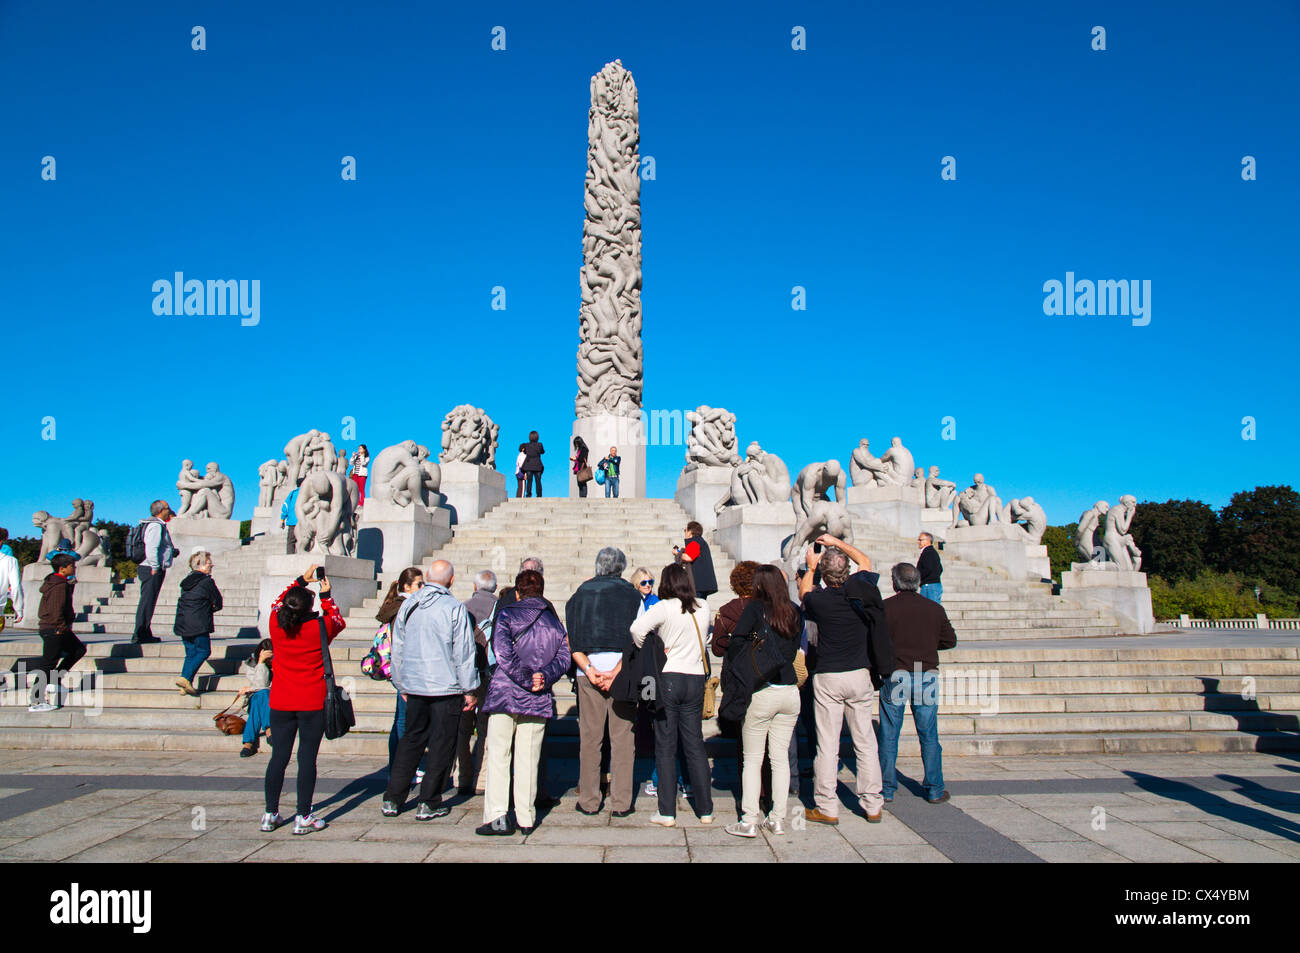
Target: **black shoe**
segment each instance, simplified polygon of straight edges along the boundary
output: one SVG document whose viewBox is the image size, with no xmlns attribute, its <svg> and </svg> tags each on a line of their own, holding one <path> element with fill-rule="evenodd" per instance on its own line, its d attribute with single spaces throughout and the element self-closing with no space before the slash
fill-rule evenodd
<svg viewBox="0 0 1300 953">
<path fill-rule="evenodd" d="M 423 802 L 417 807 L 416 818 L 417 821 L 427 821 L 440 818 L 447 817 L 451 812 L 450 808 L 444 805 L 440 805 L 435 807 Z"/>
<path fill-rule="evenodd" d="M 931 799 L 932 798 L 927 798 L 928 803 L 934 804 L 938 804 L 946 802 L 950 800 L 950 795 L 948 791 L 944 790 L 939 797 Z"/>
<path fill-rule="evenodd" d="M 521 826 L 517 828 L 518 832 L 526 836 L 532 834 L 536 829 L 536 825 L 529 827 L 525 827 Z"/>
<path fill-rule="evenodd" d="M 600 809 L 589 811 L 582 808 L 581 805 L 575 805 L 575 810 L 584 815 L 589 816 L 595 816 L 601 813 Z"/>
<path fill-rule="evenodd" d="M 513 834 L 517 829 L 511 819 L 507 816 L 503 816 L 492 822 L 486 823 L 476 828 L 475 834 L 485 836 L 507 836 Z M 533 830 L 529 827 L 528 832 Z"/>
<path fill-rule="evenodd" d="M 470 797 L 474 796 L 476 792 L 473 787 L 458 787 L 457 792 L 458 796 L 466 797 Z"/>
<path fill-rule="evenodd" d="M 630 816 L 635 813 L 635 809 L 631 807 L 623 811 L 613 811 L 611 816 L 618 818 L 625 818 Z"/>
<path fill-rule="evenodd" d="M 552 796 L 546 793 L 536 795 L 534 805 L 536 809 L 545 810 L 552 809 L 560 805 L 561 799 Z"/>
<path fill-rule="evenodd" d="M 162 639 L 150 635 L 146 635 L 133 639 L 131 644 L 149 644 L 160 643 Z"/>
<path fill-rule="evenodd" d="M 241 758 L 246 758 L 254 756 L 258 750 L 255 744 L 252 746 L 246 746 L 241 748 L 240 755 Z"/>
</svg>

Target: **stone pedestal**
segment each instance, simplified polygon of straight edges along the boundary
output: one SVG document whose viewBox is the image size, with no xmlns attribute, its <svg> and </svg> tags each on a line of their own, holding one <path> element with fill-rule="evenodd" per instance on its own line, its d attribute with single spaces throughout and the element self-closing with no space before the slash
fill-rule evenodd
<svg viewBox="0 0 1300 953">
<path fill-rule="evenodd" d="M 848 487 L 846 494 L 846 506 L 850 514 L 882 528 L 902 538 L 915 538 L 922 528 L 922 512 L 924 508 L 924 490 L 907 485 L 889 486 L 860 485 Z"/>
<path fill-rule="evenodd" d="M 166 524 L 168 532 L 180 553 L 175 562 L 185 567 L 189 558 L 196 550 L 205 550 L 213 555 L 238 549 L 240 545 L 240 520 L 173 518 Z"/>
<path fill-rule="evenodd" d="M 250 536 L 264 535 L 285 535 L 285 530 L 280 527 L 280 505 L 269 507 L 255 507 L 251 523 Z"/>
<path fill-rule="evenodd" d="M 451 511 L 443 506 L 430 513 L 421 505 L 400 506 L 392 502 L 369 499 L 363 508 L 358 526 L 356 549 L 358 560 L 373 561 L 376 572 L 396 571 L 419 564 L 431 553 L 441 548 L 453 536 L 450 529 Z"/>
<path fill-rule="evenodd" d="M 1026 565 L 1030 578 L 1036 578 L 1041 581 L 1051 581 L 1051 565 L 1046 545 L 1037 545 L 1026 543 L 1025 547 Z"/>
<path fill-rule="evenodd" d="M 1042 550 L 1041 556 L 1047 554 L 1044 547 L 1028 546 L 1024 532 L 1009 524 L 997 522 L 986 525 L 976 526 L 963 525 L 949 528 L 945 540 L 944 552 L 972 563 L 1005 571 L 1012 580 L 1041 579 L 1038 562 L 1031 566 L 1029 550 Z"/>
<path fill-rule="evenodd" d="M 921 514 L 921 531 L 930 533 L 934 540 L 946 540 L 951 527 L 952 519 L 951 509 L 923 508 Z"/>
<path fill-rule="evenodd" d="M 1101 610 L 1113 614 L 1126 632 L 1144 634 L 1154 631 L 1155 623 L 1146 573 L 1119 569 L 1112 563 L 1073 563 L 1070 570 L 1062 573 L 1061 596 L 1085 608 Z"/>
<path fill-rule="evenodd" d="M 788 502 L 775 503 L 758 503 L 730 506 L 723 509 L 717 516 L 717 524 L 713 534 L 715 544 L 723 548 L 737 561 L 748 560 L 764 563 L 780 560 L 782 546 L 793 534 L 796 526 L 792 505 Z"/>
<path fill-rule="evenodd" d="M 373 560 L 330 555 L 311 554 L 269 555 L 259 582 L 258 621 L 259 630 L 264 637 L 269 637 L 269 612 L 271 603 L 293 580 L 313 564 L 323 567 L 332 587 L 331 595 L 345 617 L 351 608 L 377 594 L 375 567 Z M 318 586 L 312 585 L 313 592 L 318 592 Z"/>
<path fill-rule="evenodd" d="M 76 570 L 76 584 L 73 594 L 73 608 L 79 615 L 87 607 L 109 598 L 112 586 L 112 568 L 107 566 L 78 566 Z M 48 559 L 22 567 L 22 583 L 24 602 L 24 617 L 20 628 L 36 630 L 38 626 L 38 612 L 41 598 L 40 589 L 44 579 L 52 572 Z"/>
<path fill-rule="evenodd" d="M 445 500 L 445 505 L 450 512 L 450 524 L 454 526 L 477 519 L 507 499 L 505 475 L 490 467 L 462 462 L 451 462 L 440 465 L 441 475 L 440 491 Z M 367 515 L 363 506 L 362 515 Z"/>
<path fill-rule="evenodd" d="M 701 524 L 707 533 L 713 531 L 718 524 L 714 508 L 719 501 L 728 495 L 733 471 L 731 467 L 698 467 L 692 470 L 682 472 L 678 477 L 674 499 L 693 519 Z"/>
<path fill-rule="evenodd" d="M 646 438 L 642 416 L 626 417 L 607 414 L 591 417 L 578 418 L 574 421 L 571 438 L 561 453 L 555 455 L 568 473 L 569 493 L 570 498 L 578 498 L 577 484 L 569 459 L 573 451 L 572 437 L 581 436 L 589 448 L 589 463 L 594 470 L 597 462 L 607 454 L 611 446 L 615 447 L 622 460 L 620 472 L 620 497 L 645 499 L 646 495 Z M 604 487 L 594 481 L 588 485 L 589 495 L 604 495 Z M 555 473 L 555 463 L 548 467 L 547 473 Z M 546 488 L 546 474 L 543 474 L 543 487 Z"/>
</svg>

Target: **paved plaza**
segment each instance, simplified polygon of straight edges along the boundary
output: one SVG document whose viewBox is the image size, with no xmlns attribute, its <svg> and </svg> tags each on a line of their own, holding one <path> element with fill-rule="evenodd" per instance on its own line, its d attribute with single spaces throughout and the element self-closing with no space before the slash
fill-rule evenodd
<svg viewBox="0 0 1300 953">
<path fill-rule="evenodd" d="M 553 792 L 563 796 L 530 836 L 484 838 L 473 833 L 482 820 L 482 798 L 450 797 L 451 816 L 428 823 L 415 822 L 413 808 L 394 820 L 379 813 L 385 766 L 374 758 L 323 755 L 315 807 L 330 824 L 324 832 L 295 837 L 287 827 L 270 835 L 259 833 L 265 753 L 247 761 L 231 755 L 77 751 L 56 752 L 0 751 L 0 860 L 11 862 L 247 862 L 276 861 L 825 862 L 1300 862 L 1300 757 L 1290 754 L 1143 755 L 1087 758 L 1025 757 L 998 759 L 951 758 L 944 765 L 952 801 L 931 806 L 918 795 L 919 760 L 900 759 L 900 773 L 908 779 L 878 825 L 854 812 L 850 787 L 842 783 L 840 826 L 793 825 L 786 835 L 743 840 L 721 830 L 735 817 L 735 765 L 723 757 L 715 763 L 716 823 L 704 827 L 683 802 L 674 830 L 649 825 L 654 803 L 640 795 L 634 817 L 584 816 L 574 810 L 574 761 L 553 757 L 549 766 Z M 294 776 L 290 767 L 282 805 L 292 811 Z M 649 775 L 650 760 L 638 759 L 638 781 Z M 803 800 L 810 804 L 810 781 L 804 780 Z"/>
</svg>

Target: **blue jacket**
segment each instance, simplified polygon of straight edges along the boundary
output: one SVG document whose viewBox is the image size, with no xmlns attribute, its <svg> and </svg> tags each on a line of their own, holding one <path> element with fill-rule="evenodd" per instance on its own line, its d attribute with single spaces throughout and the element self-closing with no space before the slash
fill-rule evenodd
<svg viewBox="0 0 1300 953">
<path fill-rule="evenodd" d="M 393 622 L 391 645 L 392 682 L 397 692 L 422 696 L 442 696 L 471 693 L 479 686 L 479 675 L 475 664 L 476 648 L 470 616 L 464 605 L 442 585 L 427 584 L 403 602 Z"/>
<path fill-rule="evenodd" d="M 287 526 L 297 526 L 296 502 L 300 488 L 296 487 L 289 493 L 282 505 L 281 512 L 281 520 Z"/>
</svg>

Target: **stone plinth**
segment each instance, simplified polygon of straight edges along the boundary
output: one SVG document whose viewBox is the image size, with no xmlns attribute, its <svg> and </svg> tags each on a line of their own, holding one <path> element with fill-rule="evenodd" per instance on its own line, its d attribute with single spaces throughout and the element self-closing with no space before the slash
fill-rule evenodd
<svg viewBox="0 0 1300 953">
<path fill-rule="evenodd" d="M 399 571 L 409 566 L 417 565 L 431 553 L 441 548 L 453 536 L 450 529 L 451 511 L 443 506 L 430 513 L 421 505 L 400 506 L 392 502 L 369 499 L 362 509 L 358 529 L 356 550 L 358 559 L 373 562 L 378 572 Z"/>
<path fill-rule="evenodd" d="M 109 598 L 112 586 L 112 568 L 107 566 L 78 566 L 75 573 L 76 583 L 73 594 L 73 609 L 79 614 L 88 606 Z M 24 602 L 24 616 L 20 629 L 36 629 L 38 625 L 38 612 L 41 598 L 40 587 L 51 571 L 48 559 L 22 567 L 22 582 Z"/>
<path fill-rule="evenodd" d="M 611 446 L 616 447 L 622 460 L 620 472 L 620 498 L 646 498 L 646 437 L 641 416 L 627 417 L 606 414 L 575 419 L 569 442 L 561 452 L 556 454 L 568 474 L 569 494 L 571 498 L 578 498 L 577 484 L 569 458 L 573 452 L 572 437 L 581 436 L 589 448 L 589 464 L 594 470 L 597 462 L 607 454 Z M 604 487 L 594 481 L 587 486 L 589 495 L 604 495 Z M 554 474 L 556 465 L 552 464 L 546 472 Z M 547 477 L 543 474 L 543 485 L 545 489 Z"/>
<path fill-rule="evenodd" d="M 450 512 L 450 525 L 458 525 L 477 519 L 494 507 L 505 501 L 507 496 L 505 475 L 488 466 L 461 462 L 449 462 L 440 465 L 441 475 L 440 491 L 445 500 L 445 505 Z M 363 506 L 362 515 L 367 515 Z"/>
<path fill-rule="evenodd" d="M 947 529 L 944 551 L 971 563 L 987 566 L 1006 572 L 1012 580 L 1037 579 L 1041 578 L 1029 561 L 1025 534 L 1017 528 L 1006 523 L 996 522 L 987 525 L 973 526 L 965 524 Z M 1040 547 L 1027 547 L 1034 550 Z"/>
<path fill-rule="evenodd" d="M 1031 578 L 1037 578 L 1041 581 L 1051 581 L 1051 565 L 1046 545 L 1038 545 L 1026 543 L 1025 547 L 1026 565 Z"/>
<path fill-rule="evenodd" d="M 277 505 L 269 507 L 255 507 L 251 523 L 250 536 L 264 535 L 284 535 L 285 531 L 281 526 L 280 521 L 281 505 Z"/>
<path fill-rule="evenodd" d="M 185 566 L 191 554 L 200 549 L 215 554 L 236 550 L 241 546 L 239 520 L 196 518 L 173 518 L 166 524 L 168 532 L 180 553 L 175 562 Z"/>
<path fill-rule="evenodd" d="M 714 542 L 725 550 L 736 560 L 751 560 L 761 563 L 768 563 L 780 559 L 782 546 L 795 532 L 795 520 L 791 504 L 787 502 L 775 503 L 758 503 L 730 506 L 723 509 L 717 516 L 717 524 L 714 533 Z"/>
<path fill-rule="evenodd" d="M 1085 608 L 1101 610 L 1113 614 L 1128 633 L 1146 634 L 1152 632 L 1155 624 L 1150 593 L 1145 573 L 1128 570 L 1121 570 L 1112 563 L 1073 563 L 1070 570 L 1062 573 L 1061 596 Z"/>
<path fill-rule="evenodd" d="M 924 508 L 924 490 L 906 485 L 888 486 L 860 485 L 848 487 L 846 494 L 846 507 L 851 515 L 865 520 L 903 538 L 915 538 L 922 528 L 922 512 Z"/>
<path fill-rule="evenodd" d="M 331 595 L 345 617 L 351 608 L 376 595 L 375 563 L 371 560 L 331 555 L 309 554 L 277 555 L 268 556 L 259 584 L 258 621 L 259 630 L 264 637 L 269 637 L 269 612 L 272 601 L 312 564 L 323 567 L 332 587 Z M 318 586 L 312 585 L 311 590 L 318 593 Z"/>
<path fill-rule="evenodd" d="M 729 495 L 731 478 L 733 471 L 731 467 L 698 467 L 692 470 L 682 472 L 678 477 L 674 499 L 692 518 L 703 526 L 706 532 L 711 532 L 717 527 L 717 518 L 714 508 L 721 499 Z"/>
<path fill-rule="evenodd" d="M 921 530 L 930 533 L 935 540 L 946 540 L 951 527 L 952 518 L 951 509 L 924 508 L 921 513 Z"/>
</svg>

